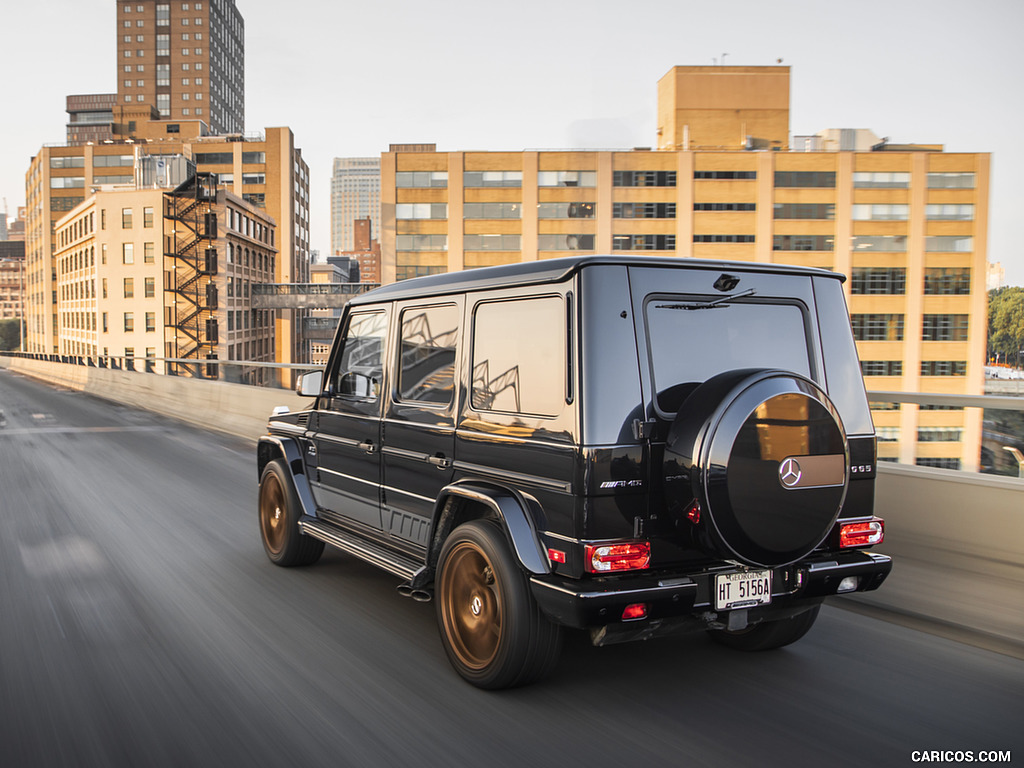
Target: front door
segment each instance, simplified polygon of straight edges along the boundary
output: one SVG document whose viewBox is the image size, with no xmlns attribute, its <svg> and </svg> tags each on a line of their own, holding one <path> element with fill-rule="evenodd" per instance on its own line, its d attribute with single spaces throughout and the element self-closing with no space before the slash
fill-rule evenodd
<svg viewBox="0 0 1024 768">
<path fill-rule="evenodd" d="M 377 530 L 381 529 L 381 410 L 386 383 L 384 361 L 386 352 L 389 312 L 384 309 L 354 311 L 348 318 L 344 332 L 342 349 L 332 360 L 319 413 L 318 430 L 314 436 L 318 468 L 313 484 L 313 492 L 321 515 L 336 522 L 354 521 Z"/>
</svg>

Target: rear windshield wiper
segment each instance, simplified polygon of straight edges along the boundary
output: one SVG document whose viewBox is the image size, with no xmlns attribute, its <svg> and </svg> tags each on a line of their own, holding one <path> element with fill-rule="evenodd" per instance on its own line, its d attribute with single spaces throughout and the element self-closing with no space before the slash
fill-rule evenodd
<svg viewBox="0 0 1024 768">
<path fill-rule="evenodd" d="M 723 307 L 729 302 L 738 298 L 755 295 L 755 289 L 752 288 L 740 293 L 724 296 L 712 301 L 684 304 L 669 304 L 655 305 L 655 308 L 659 308 L 689 310 L 694 310 Z"/>
</svg>

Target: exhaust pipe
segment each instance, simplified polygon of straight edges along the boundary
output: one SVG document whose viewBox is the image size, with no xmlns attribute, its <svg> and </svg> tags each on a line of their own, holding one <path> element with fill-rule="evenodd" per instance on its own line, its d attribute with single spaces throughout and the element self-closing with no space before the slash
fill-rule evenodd
<svg viewBox="0 0 1024 768">
<path fill-rule="evenodd" d="M 410 598 L 418 602 L 430 602 L 433 597 L 433 591 L 430 589 L 418 588 L 414 588 L 407 583 L 397 586 L 398 592 L 401 596 Z"/>
</svg>

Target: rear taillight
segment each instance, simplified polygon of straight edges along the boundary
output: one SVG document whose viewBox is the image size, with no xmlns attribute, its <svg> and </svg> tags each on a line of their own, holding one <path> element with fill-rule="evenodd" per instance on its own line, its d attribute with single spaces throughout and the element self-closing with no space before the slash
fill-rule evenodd
<svg viewBox="0 0 1024 768">
<path fill-rule="evenodd" d="M 884 538 L 884 522 L 881 518 L 875 517 L 868 520 L 840 523 L 839 540 L 839 548 L 846 548 L 870 546 L 881 543 Z"/>
<path fill-rule="evenodd" d="M 639 541 L 604 544 L 585 545 L 585 553 L 584 566 L 587 571 L 594 573 L 605 573 L 647 569 L 650 565 L 650 543 Z"/>
</svg>

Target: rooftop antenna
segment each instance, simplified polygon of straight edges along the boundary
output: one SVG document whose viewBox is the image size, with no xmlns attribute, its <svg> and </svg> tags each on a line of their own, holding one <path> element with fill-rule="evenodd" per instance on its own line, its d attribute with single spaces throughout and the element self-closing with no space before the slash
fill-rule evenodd
<svg viewBox="0 0 1024 768">
<path fill-rule="evenodd" d="M 722 67 L 723 66 L 725 66 L 725 58 L 728 54 L 727 53 L 723 53 L 721 56 Z"/>
</svg>

